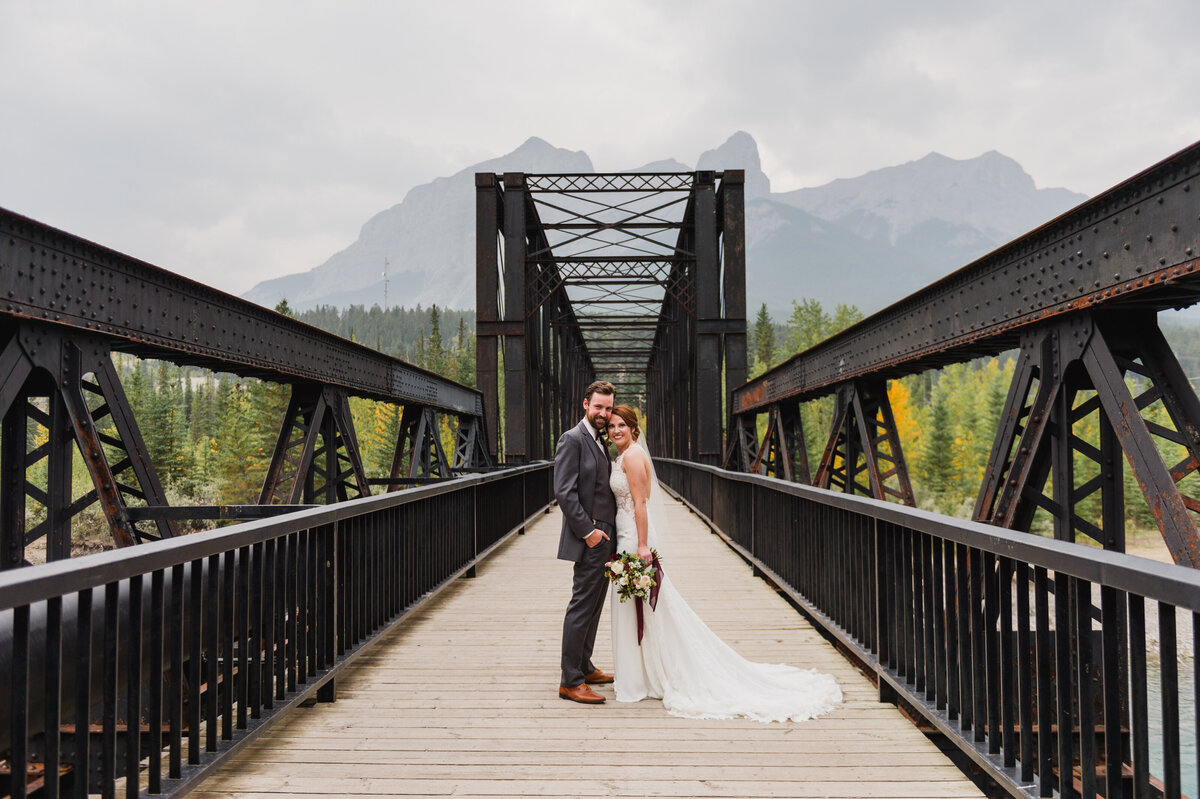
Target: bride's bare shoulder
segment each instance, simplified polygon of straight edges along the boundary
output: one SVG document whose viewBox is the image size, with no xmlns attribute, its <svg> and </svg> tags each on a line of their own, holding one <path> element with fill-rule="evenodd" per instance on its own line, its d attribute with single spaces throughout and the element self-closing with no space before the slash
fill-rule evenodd
<svg viewBox="0 0 1200 799">
<path fill-rule="evenodd" d="M 622 465 L 627 474 L 642 474 L 649 478 L 651 472 L 649 456 L 641 446 L 634 444 L 627 449 L 624 455 Z"/>
<path fill-rule="evenodd" d="M 627 471 L 632 467 L 637 466 L 642 466 L 648 462 L 648 457 L 645 450 L 635 444 L 627 448 L 623 455 L 622 462 Z"/>
</svg>

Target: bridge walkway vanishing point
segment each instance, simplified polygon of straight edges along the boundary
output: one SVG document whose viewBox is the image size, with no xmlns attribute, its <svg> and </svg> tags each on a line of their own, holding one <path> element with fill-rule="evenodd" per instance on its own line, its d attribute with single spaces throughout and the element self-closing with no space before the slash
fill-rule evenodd
<svg viewBox="0 0 1200 799">
<path fill-rule="evenodd" d="M 801 723 L 765 724 L 748 720 L 692 720 L 670 716 L 656 699 L 627 704 L 613 702 L 611 686 L 599 687 L 610 700 L 597 708 L 566 702 L 556 696 L 561 619 L 569 593 L 570 566 L 554 557 L 560 521 L 558 509 L 530 524 L 525 535 L 513 537 L 478 567 L 476 579 L 459 579 L 338 676 L 337 702 L 298 709 L 231 759 L 192 793 L 200 797 L 379 796 L 962 797 L 983 795 L 895 706 L 877 702 L 877 689 L 683 505 L 669 498 L 670 550 L 664 568 L 699 615 L 734 648 L 749 659 L 814 668 L 834 674 L 845 692 L 845 704 L 830 715 Z M 611 667 L 608 609 L 597 640 L 596 664 Z"/>
</svg>

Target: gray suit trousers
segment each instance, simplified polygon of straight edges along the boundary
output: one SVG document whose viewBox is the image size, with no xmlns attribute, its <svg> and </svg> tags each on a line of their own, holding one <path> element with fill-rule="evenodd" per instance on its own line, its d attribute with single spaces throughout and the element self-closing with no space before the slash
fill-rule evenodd
<svg viewBox="0 0 1200 799">
<path fill-rule="evenodd" d="M 562 643 L 561 686 L 573 687 L 583 683 L 586 676 L 596 669 L 591 658 L 609 582 L 605 574 L 604 565 L 614 550 L 615 531 L 609 523 L 597 521 L 597 527 L 609 535 L 611 540 L 602 541 L 594 547 L 587 549 L 581 560 L 575 563 L 572 594 L 564 619 Z"/>
</svg>

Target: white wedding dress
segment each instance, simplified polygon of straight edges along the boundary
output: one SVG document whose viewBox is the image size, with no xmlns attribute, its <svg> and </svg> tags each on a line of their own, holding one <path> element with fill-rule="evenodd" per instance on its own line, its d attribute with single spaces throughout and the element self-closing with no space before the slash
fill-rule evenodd
<svg viewBox="0 0 1200 799">
<path fill-rule="evenodd" d="M 693 612 L 670 582 L 670 557 L 660 549 L 660 535 L 655 526 L 664 520 L 650 517 L 648 545 L 665 557 L 664 569 L 655 610 L 644 604 L 644 634 L 640 647 L 637 638 L 635 601 L 620 602 L 613 587 L 611 606 L 616 700 L 629 703 L 648 698 L 661 698 L 667 711 L 676 716 L 710 719 L 743 716 L 760 721 L 801 721 L 827 713 L 842 702 L 842 693 L 832 675 L 788 666 L 757 663 L 744 659 L 718 637 Z M 610 481 L 617 503 L 617 551 L 636 553 L 638 542 L 629 483 L 622 467 L 623 452 L 614 463 Z M 660 490 L 657 485 L 651 485 L 651 492 Z"/>
</svg>

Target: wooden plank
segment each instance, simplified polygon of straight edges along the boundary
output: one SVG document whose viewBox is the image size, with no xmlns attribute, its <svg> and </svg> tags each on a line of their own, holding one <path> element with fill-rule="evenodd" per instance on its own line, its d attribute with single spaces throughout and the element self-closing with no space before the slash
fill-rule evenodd
<svg viewBox="0 0 1200 799">
<path fill-rule="evenodd" d="M 554 559 L 560 521 L 557 511 L 538 520 L 477 569 L 477 576 L 452 585 L 339 677 L 338 702 L 298 710 L 236 756 L 194 792 L 197 796 L 282 797 L 319 795 L 438 796 L 880 797 L 978 797 L 983 795 L 925 736 L 891 706 L 877 703 L 875 687 L 681 504 L 669 504 L 670 546 L 666 566 L 677 588 L 710 627 L 747 658 L 819 669 L 836 676 L 847 701 L 828 716 L 800 723 L 683 719 L 667 714 L 658 700 L 616 704 L 610 685 L 598 688 L 611 701 L 595 708 L 561 701 L 556 695 L 562 614 L 569 595 L 571 565 Z M 603 668 L 612 664 L 607 608 L 594 658 Z"/>
<path fill-rule="evenodd" d="M 962 776 L 957 782 L 850 781 L 834 783 L 804 782 L 759 782 L 644 780 L 622 781 L 619 767 L 614 767 L 612 780 L 588 781 L 565 777 L 555 780 L 509 780 L 499 779 L 473 780 L 363 779 L 352 776 L 330 776 L 320 779 L 260 778 L 244 775 L 216 776 L 194 793 L 200 796 L 221 796 L 242 797 L 258 795 L 333 796 L 369 795 L 386 796 L 521 796 L 586 797 L 590 796 L 687 797 L 833 797 L 849 799 L 905 799 L 925 797 L 978 797 L 983 795 Z"/>
</svg>

